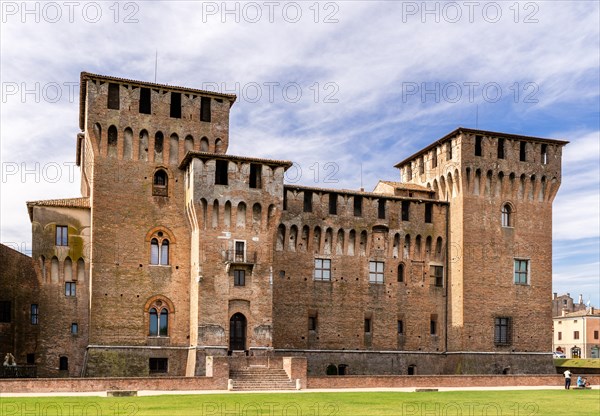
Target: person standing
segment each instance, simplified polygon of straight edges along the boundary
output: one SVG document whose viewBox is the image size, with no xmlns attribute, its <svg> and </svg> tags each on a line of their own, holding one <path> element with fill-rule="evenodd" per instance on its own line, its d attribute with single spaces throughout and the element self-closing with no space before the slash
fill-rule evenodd
<svg viewBox="0 0 600 416">
<path fill-rule="evenodd" d="M 568 368 L 565 372 L 564 370 L 565 382 L 565 389 L 570 389 L 571 379 L 571 373 Z"/>
</svg>

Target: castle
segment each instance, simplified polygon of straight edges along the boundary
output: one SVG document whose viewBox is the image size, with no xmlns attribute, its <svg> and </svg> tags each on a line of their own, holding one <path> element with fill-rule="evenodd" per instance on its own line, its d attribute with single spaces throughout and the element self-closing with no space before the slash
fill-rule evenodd
<svg viewBox="0 0 600 416">
<path fill-rule="evenodd" d="M 236 99 L 234 95 L 82 73 L 76 161 L 81 170 L 81 198 L 27 202 L 32 228 L 32 282 L 16 287 L 20 279 L 3 278 L 0 299 L 10 318 L 0 324 L 9 338 L 0 343 L 0 354 L 16 353 L 17 361 L 35 363 L 41 376 L 143 376 L 151 374 L 205 375 L 205 357 L 229 355 L 279 355 L 307 357 L 309 374 L 402 374 L 525 373 L 553 372 L 551 357 L 552 339 L 551 293 L 552 279 L 552 203 L 561 182 L 561 154 L 565 141 L 459 128 L 397 164 L 402 181 L 380 181 L 372 192 L 284 185 L 284 174 L 293 162 L 228 154 L 230 110 Z M 3 263 L 18 255 L 3 247 Z M 28 263 L 24 257 L 13 261 L 15 265 Z"/>
</svg>

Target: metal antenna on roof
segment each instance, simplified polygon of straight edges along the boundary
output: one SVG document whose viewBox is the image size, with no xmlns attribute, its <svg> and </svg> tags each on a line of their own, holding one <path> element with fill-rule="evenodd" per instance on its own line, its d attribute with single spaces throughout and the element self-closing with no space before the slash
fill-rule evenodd
<svg viewBox="0 0 600 416">
<path fill-rule="evenodd" d="M 362 165 L 362 161 L 360 164 L 360 186 L 361 184 L 360 189 L 362 191 L 364 191 L 363 184 L 363 176 Z"/>
<path fill-rule="evenodd" d="M 155 50 L 155 74 L 154 81 L 156 84 L 157 78 L 157 50 Z"/>
</svg>

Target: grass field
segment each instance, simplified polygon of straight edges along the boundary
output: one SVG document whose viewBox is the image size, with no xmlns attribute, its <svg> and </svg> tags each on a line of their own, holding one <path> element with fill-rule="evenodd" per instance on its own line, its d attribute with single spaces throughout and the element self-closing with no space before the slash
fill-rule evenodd
<svg viewBox="0 0 600 416">
<path fill-rule="evenodd" d="M 77 416 L 82 415 L 126 415 L 130 416 L 147 415 L 168 416 L 172 415 L 227 416 L 239 415 L 296 416 L 345 416 L 349 415 L 366 416 L 392 415 L 396 416 L 479 415 L 509 415 L 513 416 L 556 415 L 598 416 L 600 412 L 600 390 L 575 391 L 571 390 L 524 390 L 520 391 L 480 391 L 399 393 L 393 392 L 378 392 L 239 394 L 169 395 L 125 398 L 72 397 L 18 398 L 3 398 L 0 393 L 0 416 L 53 415 Z"/>
</svg>

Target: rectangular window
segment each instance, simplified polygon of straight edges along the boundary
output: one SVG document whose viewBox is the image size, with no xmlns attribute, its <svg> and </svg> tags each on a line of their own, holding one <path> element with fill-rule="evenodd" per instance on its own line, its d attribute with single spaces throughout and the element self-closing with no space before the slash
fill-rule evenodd
<svg viewBox="0 0 600 416">
<path fill-rule="evenodd" d="M 430 320 L 430 335 L 437 335 L 437 321 L 436 319 L 432 317 Z"/>
<path fill-rule="evenodd" d="M 170 113 L 170 117 L 173 118 L 181 118 L 181 93 L 173 92 L 171 92 Z"/>
<path fill-rule="evenodd" d="M 236 262 L 245 262 L 245 241 L 235 241 L 234 260 Z"/>
<path fill-rule="evenodd" d="M 599 338 L 599 331 L 595 330 L 593 334 L 593 338 L 596 340 L 600 339 Z"/>
<path fill-rule="evenodd" d="M 544 165 L 548 163 L 547 144 L 542 144 L 541 147 L 541 163 Z"/>
<path fill-rule="evenodd" d="M 558 335 L 558 340 L 562 340 L 562 332 L 558 332 L 557 337 Z"/>
<path fill-rule="evenodd" d="M 521 141 L 520 144 L 520 161 L 524 161 L 523 162 L 527 161 L 526 152 L 526 145 L 527 143 L 523 141 Z"/>
<path fill-rule="evenodd" d="M 11 321 L 11 302 L 9 301 L 0 301 L 0 323 L 10 323 Z"/>
<path fill-rule="evenodd" d="M 245 286 L 245 270 L 234 270 L 234 286 Z"/>
<path fill-rule="evenodd" d="M 224 160 L 216 160 L 215 185 L 228 185 L 228 161 Z"/>
<path fill-rule="evenodd" d="M 409 214 L 410 202 L 408 201 L 402 201 L 401 206 L 401 211 L 402 221 L 409 221 Z"/>
<path fill-rule="evenodd" d="M 108 90 L 108 97 L 107 108 L 110 109 L 120 110 L 119 88 L 119 84 L 113 83 L 109 83 Z"/>
<path fill-rule="evenodd" d="M 519 284 L 528 285 L 529 264 L 529 260 L 515 259 L 514 262 L 514 283 Z"/>
<path fill-rule="evenodd" d="M 446 144 L 447 160 L 451 160 L 453 156 L 452 153 L 452 142 L 450 141 Z"/>
<path fill-rule="evenodd" d="M 397 323 L 397 331 L 398 335 L 402 335 L 404 332 L 403 320 L 398 320 Z"/>
<path fill-rule="evenodd" d="M 39 321 L 38 320 L 38 312 L 39 314 L 38 305 L 36 304 L 31 304 L 30 310 L 30 314 L 31 324 L 33 325 L 37 325 Z"/>
<path fill-rule="evenodd" d="M 497 158 L 500 159 L 504 159 L 505 157 L 505 139 L 501 138 L 498 138 Z"/>
<path fill-rule="evenodd" d="M 65 282 L 65 296 L 70 297 L 72 297 L 76 296 L 76 282 Z"/>
<path fill-rule="evenodd" d="M 139 113 L 146 114 L 151 114 L 151 90 L 148 88 L 141 88 L 140 90 Z"/>
<path fill-rule="evenodd" d="M 385 219 L 386 217 L 386 201 L 383 199 L 379 199 L 378 202 L 378 219 Z"/>
<path fill-rule="evenodd" d="M 283 210 L 286 211 L 287 209 L 287 189 L 284 189 L 283 192 Z"/>
<path fill-rule="evenodd" d="M 168 371 L 168 358 L 149 358 L 149 372 L 152 373 L 167 373 Z"/>
<path fill-rule="evenodd" d="M 331 281 L 331 259 L 315 259 L 314 274 L 314 280 L 319 281 Z"/>
<path fill-rule="evenodd" d="M 260 189 L 262 186 L 262 165 L 258 164 L 251 163 L 250 168 L 249 187 L 255 189 Z"/>
<path fill-rule="evenodd" d="M 579 338 L 579 331 L 574 331 L 573 335 L 573 339 L 578 340 Z"/>
<path fill-rule="evenodd" d="M 309 316 L 308 321 L 308 329 L 311 331 L 316 331 L 317 329 L 317 316 Z"/>
<path fill-rule="evenodd" d="M 364 321 L 364 332 L 367 333 L 371 333 L 371 319 L 369 318 L 365 318 Z"/>
<path fill-rule="evenodd" d="M 495 325 L 494 340 L 495 344 L 500 345 L 510 345 L 511 341 L 511 318 L 505 317 L 499 317 L 495 319 Z"/>
<path fill-rule="evenodd" d="M 421 175 L 425 173 L 425 170 L 424 157 L 421 157 L 419 160 L 418 164 L 419 166 L 419 174 L 421 174 Z"/>
<path fill-rule="evenodd" d="M 78 334 L 78 323 L 72 323 L 71 326 L 71 334 L 76 335 Z"/>
<path fill-rule="evenodd" d="M 209 97 L 201 97 L 201 105 L 200 116 L 200 120 L 204 122 L 211 122 L 211 98 Z"/>
<path fill-rule="evenodd" d="M 375 283 L 380 284 L 384 283 L 384 262 L 374 261 L 369 261 L 369 283 Z"/>
<path fill-rule="evenodd" d="M 334 193 L 330 193 L 329 196 L 329 214 L 332 215 L 337 215 L 337 201 L 338 195 Z"/>
<path fill-rule="evenodd" d="M 431 162 L 432 168 L 436 168 L 438 164 L 437 155 L 437 149 L 434 149 L 431 154 Z"/>
<path fill-rule="evenodd" d="M 354 216 L 360 217 L 361 215 L 362 217 L 362 196 L 354 196 L 353 200 L 354 212 Z"/>
<path fill-rule="evenodd" d="M 303 196 L 303 211 L 306 212 L 312 212 L 312 192 L 310 191 L 304 191 Z"/>
<path fill-rule="evenodd" d="M 433 204 L 431 203 L 426 203 L 425 206 L 425 223 L 432 223 L 432 214 Z"/>
<path fill-rule="evenodd" d="M 27 365 L 35 365 L 35 354 L 31 353 L 28 353 L 26 357 L 26 361 Z"/>
<path fill-rule="evenodd" d="M 479 135 L 477 135 L 475 139 L 476 139 L 475 144 L 475 156 L 482 156 L 482 143 L 483 137 Z"/>
<path fill-rule="evenodd" d="M 444 283 L 444 270 L 443 266 L 436 265 L 432 265 L 431 267 L 430 265 L 430 274 L 432 281 L 433 285 L 437 287 L 443 287 Z"/>
<path fill-rule="evenodd" d="M 68 244 L 68 227 L 66 226 L 58 226 L 57 224 L 56 229 L 56 236 L 55 241 L 56 239 L 55 245 L 58 246 L 67 246 Z"/>
</svg>

